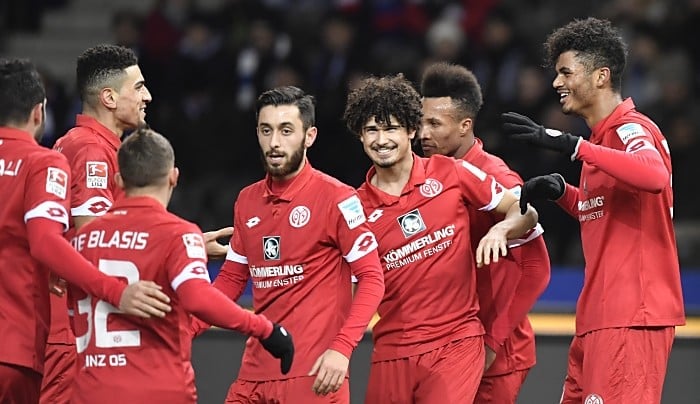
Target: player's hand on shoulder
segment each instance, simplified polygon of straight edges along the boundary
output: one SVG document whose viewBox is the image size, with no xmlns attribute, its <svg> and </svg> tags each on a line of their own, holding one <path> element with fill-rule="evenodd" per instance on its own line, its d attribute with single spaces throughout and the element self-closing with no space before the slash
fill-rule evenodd
<svg viewBox="0 0 700 404">
<path fill-rule="evenodd" d="M 122 294 L 120 300 L 119 309 L 124 313 L 144 318 L 156 317 L 163 318 L 167 313 L 171 311 L 170 298 L 163 292 L 161 287 L 152 281 L 138 281 L 127 286 Z"/>
<path fill-rule="evenodd" d="M 207 255 L 210 260 L 221 260 L 225 258 L 227 254 L 228 247 L 219 243 L 217 240 L 224 237 L 228 237 L 232 236 L 234 229 L 233 227 L 225 227 L 220 229 L 203 233 Z"/>
<path fill-rule="evenodd" d="M 349 358 L 337 351 L 328 349 L 317 359 L 308 375 L 310 376 L 317 375 L 316 379 L 311 389 L 318 395 L 326 395 L 329 393 L 338 391 L 343 383 L 349 367 Z"/>
<path fill-rule="evenodd" d="M 294 354 L 294 347 L 292 337 L 290 333 L 285 328 L 279 324 L 273 322 L 273 329 L 271 335 L 264 339 L 260 339 L 262 346 L 274 357 L 280 359 L 280 369 L 283 374 L 287 374 L 289 371 L 292 365 Z"/>
<path fill-rule="evenodd" d="M 539 200 L 550 200 L 554 201 L 562 197 L 565 191 L 565 182 L 562 176 L 557 173 L 547 175 L 534 177 L 526 181 L 522 186 L 520 200 L 519 204 L 520 204 L 521 213 L 524 215 L 527 210 L 527 203 Z"/>
</svg>

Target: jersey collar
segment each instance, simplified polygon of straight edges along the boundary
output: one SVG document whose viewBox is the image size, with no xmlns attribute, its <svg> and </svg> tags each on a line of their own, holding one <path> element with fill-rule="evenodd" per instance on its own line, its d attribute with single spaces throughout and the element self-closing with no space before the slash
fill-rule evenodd
<svg viewBox="0 0 700 404">
<path fill-rule="evenodd" d="M 9 139 L 27 142 L 37 144 L 37 142 L 32 135 L 28 132 L 19 129 L 7 127 L 0 127 L 0 139 Z"/>
<path fill-rule="evenodd" d="M 268 198 L 277 199 L 289 202 L 309 183 L 313 175 L 313 169 L 308 159 L 305 159 L 303 168 L 291 181 L 280 195 L 273 193 L 271 189 L 271 183 L 272 179 L 269 174 L 266 175 L 264 185 L 264 190 L 263 197 Z"/>
<path fill-rule="evenodd" d="M 114 150 L 117 150 L 121 144 L 121 138 L 94 118 L 90 116 L 82 114 L 78 114 L 76 117 L 76 126 L 85 127 L 89 128 L 95 132 L 114 148 Z"/>
<path fill-rule="evenodd" d="M 599 122 L 592 128 L 591 133 L 591 137 L 590 141 L 593 143 L 599 143 L 603 135 L 608 128 L 611 123 L 617 122 L 618 119 L 630 111 L 635 109 L 636 107 L 631 97 L 628 97 L 620 104 L 613 110 L 613 112 L 604 119 Z"/>
<path fill-rule="evenodd" d="M 419 187 L 424 184 L 426 180 L 425 169 L 425 162 L 427 160 L 420 157 L 416 154 L 412 152 L 413 163 L 410 176 L 408 181 L 402 190 L 401 196 L 397 197 L 389 194 L 383 191 L 377 187 L 371 184 L 371 179 L 376 173 L 376 169 L 373 165 L 368 171 L 364 187 L 367 191 L 369 197 L 375 206 L 379 204 L 388 206 L 397 203 L 401 197 L 411 192 L 414 188 Z"/>
<path fill-rule="evenodd" d="M 110 211 L 127 208 L 144 207 L 153 208 L 157 210 L 165 211 L 167 210 L 159 201 L 152 197 L 148 196 L 135 196 L 127 197 L 125 196 L 116 200 L 114 204 L 110 209 Z"/>
<path fill-rule="evenodd" d="M 467 161 L 474 161 L 474 159 L 478 156 L 480 156 L 483 150 L 483 143 L 479 138 L 475 137 L 474 138 L 474 142 L 467 152 L 461 159 Z"/>
</svg>

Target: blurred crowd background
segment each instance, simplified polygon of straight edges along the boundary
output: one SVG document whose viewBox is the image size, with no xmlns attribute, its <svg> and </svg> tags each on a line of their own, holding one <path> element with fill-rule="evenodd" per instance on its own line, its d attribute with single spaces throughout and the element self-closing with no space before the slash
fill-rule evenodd
<svg viewBox="0 0 700 404">
<path fill-rule="evenodd" d="M 81 106 L 73 88 L 74 62 L 82 50 L 105 40 L 135 49 L 153 100 L 147 110 L 147 122 L 173 142 L 182 178 L 170 209 L 208 230 L 231 224 L 232 204 L 241 188 L 263 176 L 255 133 L 254 99 L 260 92 L 278 85 L 297 85 L 316 97 L 319 137 L 309 153 L 312 165 L 353 186 L 360 185 L 370 164 L 357 140 L 346 130 L 341 118 L 348 89 L 362 76 L 402 73 L 416 84 L 424 67 L 433 61 L 459 62 L 474 71 L 482 86 L 485 104 L 476 122 L 476 134 L 484 141 L 486 150 L 500 156 L 525 178 L 556 171 L 562 173 L 568 181 L 577 184 L 580 167 L 560 155 L 509 142 L 500 132 L 499 113 L 511 110 L 524 113 L 547 126 L 587 136 L 589 131 L 582 120 L 562 114 L 551 83 L 554 71 L 542 68 L 542 43 L 552 30 L 574 18 L 605 17 L 622 29 L 631 49 L 623 85 L 623 97 L 632 96 L 639 110 L 657 121 L 671 146 L 674 172 L 675 216 L 682 270 L 700 270 L 700 199 L 694 159 L 700 157 L 700 104 L 697 95 L 700 85 L 700 0 L 601 0 L 564 2 L 551 0 L 407 0 L 136 0 L 4 0 L 0 1 L 0 56 L 31 56 L 43 72 L 49 95 L 50 121 L 44 143 L 49 146 L 72 126 Z M 578 224 L 551 203 L 537 204 L 553 264 L 561 266 L 582 266 Z M 70 41 L 84 45 L 67 52 L 62 46 Z M 73 64 L 64 69 L 57 60 L 62 58 Z"/>
</svg>

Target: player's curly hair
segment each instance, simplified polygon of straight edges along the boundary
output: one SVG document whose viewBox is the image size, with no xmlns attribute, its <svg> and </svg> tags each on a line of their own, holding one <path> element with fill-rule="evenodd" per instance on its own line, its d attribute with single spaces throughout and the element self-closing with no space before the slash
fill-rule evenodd
<svg viewBox="0 0 700 404">
<path fill-rule="evenodd" d="M 581 20 L 575 20 L 557 29 L 549 35 L 544 44 L 545 58 L 545 64 L 550 67 L 554 67 L 559 56 L 563 53 L 569 51 L 576 51 L 578 60 L 590 71 L 603 67 L 609 67 L 611 74 L 611 85 L 614 91 L 620 92 L 622 76 L 625 67 L 627 54 L 627 46 L 619 30 L 613 27 L 610 21 L 591 17 Z"/>
<path fill-rule="evenodd" d="M 459 114 L 455 119 L 475 118 L 483 104 L 482 92 L 479 84 L 475 76 L 471 71 L 464 67 L 459 65 L 447 63 L 436 63 L 427 67 L 422 77 L 421 84 L 421 93 L 423 97 L 432 98 L 450 97 L 453 105 Z"/>
<path fill-rule="evenodd" d="M 359 137 L 364 126 L 373 116 L 377 123 L 389 124 L 391 115 L 404 127 L 409 131 L 413 131 L 419 128 L 422 115 L 422 108 L 419 94 L 409 81 L 401 73 L 394 76 L 369 77 L 362 80 L 357 88 L 351 91 L 348 97 L 343 117 L 346 122 L 348 129 Z"/>
<path fill-rule="evenodd" d="M 83 52 L 77 59 L 76 76 L 76 84 L 80 97 L 83 102 L 94 103 L 94 98 L 103 88 L 110 87 L 117 88 L 121 86 L 122 81 L 126 76 L 125 69 L 138 64 L 138 60 L 134 52 L 130 49 L 122 46 L 101 44 L 90 48 Z"/>
</svg>

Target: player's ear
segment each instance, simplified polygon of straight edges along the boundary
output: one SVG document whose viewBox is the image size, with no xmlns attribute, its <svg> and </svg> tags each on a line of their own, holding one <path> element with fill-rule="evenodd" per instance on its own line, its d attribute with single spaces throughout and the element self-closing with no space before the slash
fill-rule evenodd
<svg viewBox="0 0 700 404">
<path fill-rule="evenodd" d="M 460 134 L 465 134 L 469 132 L 473 127 L 473 122 L 472 118 L 465 118 L 460 121 Z"/>
<path fill-rule="evenodd" d="M 408 136 L 410 140 L 412 140 L 416 137 L 417 131 L 417 129 L 412 129 L 414 130 L 408 130 Z"/>
<path fill-rule="evenodd" d="M 179 170 L 177 167 L 173 167 L 170 172 L 169 175 L 169 185 L 173 188 L 177 187 L 177 183 L 179 178 Z"/>
<path fill-rule="evenodd" d="M 42 102 L 35 105 L 32 109 L 29 118 L 33 126 L 37 127 L 41 126 L 41 125 L 45 118 L 45 112 L 46 99 Z"/>
<path fill-rule="evenodd" d="M 611 73 L 609 68 L 607 67 L 603 67 L 596 70 L 599 70 L 594 74 L 596 74 L 595 78 L 595 82 L 598 87 L 603 87 L 608 83 L 610 82 L 610 75 Z"/>
<path fill-rule="evenodd" d="M 306 130 L 305 137 L 305 141 L 304 143 L 306 148 L 308 148 L 312 146 L 315 141 L 317 134 L 317 129 L 314 125 Z"/>
<path fill-rule="evenodd" d="M 118 171 L 116 174 L 115 172 L 115 181 L 117 186 L 122 189 L 125 189 L 125 185 L 123 179 Z"/>
<path fill-rule="evenodd" d="M 99 91 L 98 95 L 100 103 L 109 109 L 115 109 L 118 96 L 117 92 L 113 88 L 105 87 Z"/>
</svg>

